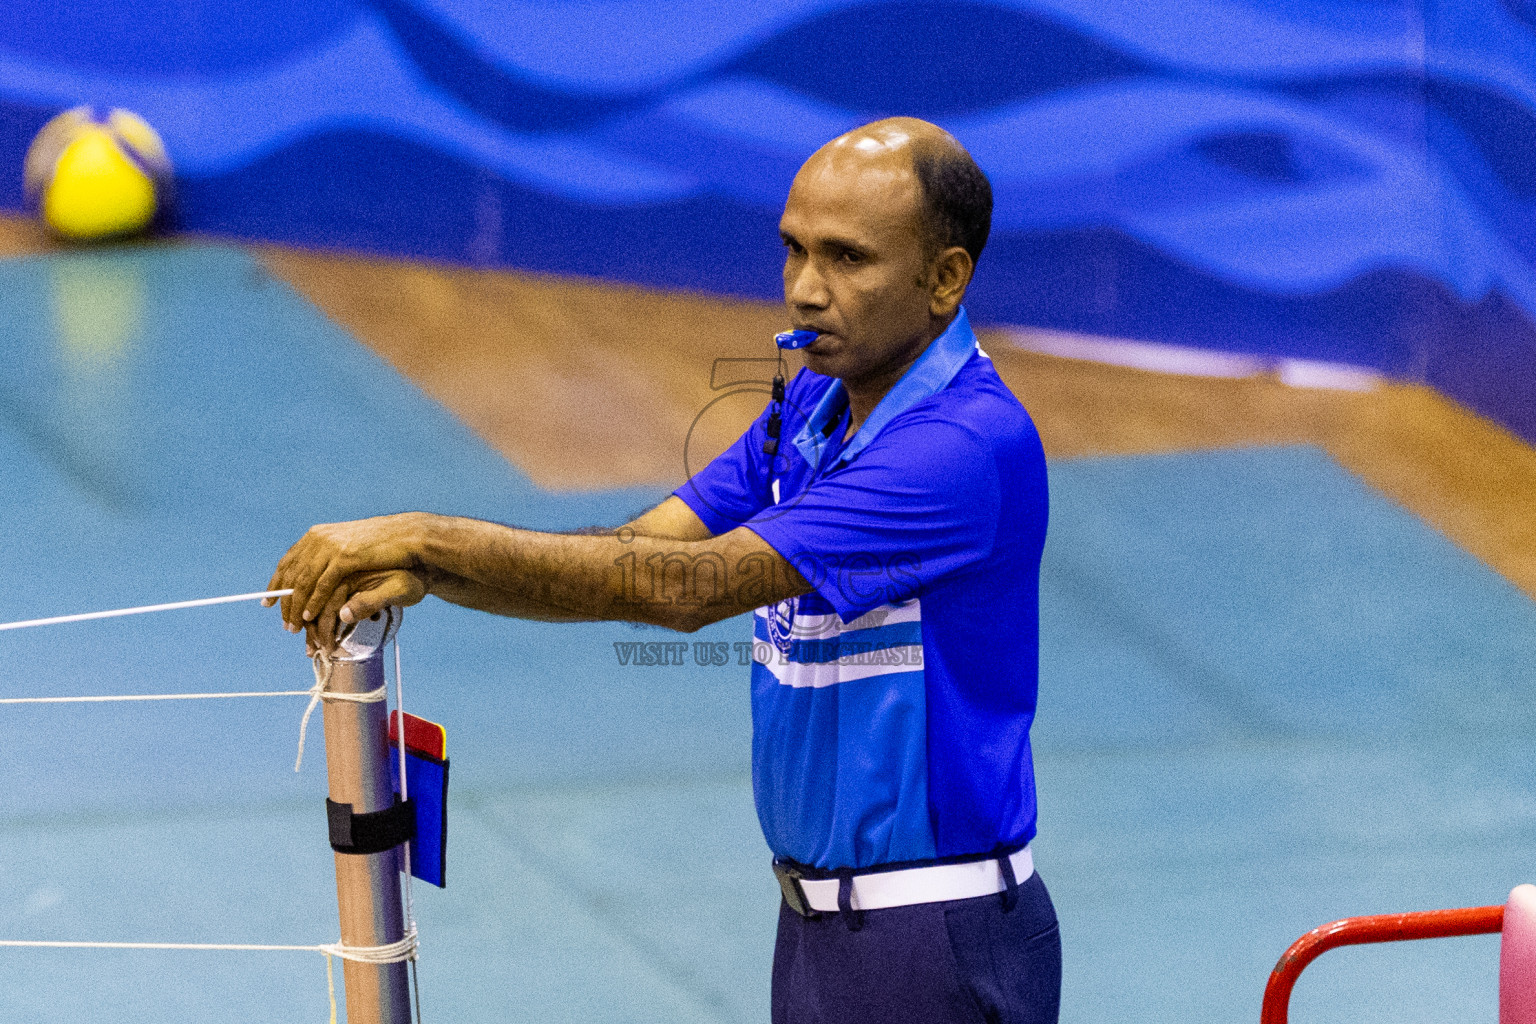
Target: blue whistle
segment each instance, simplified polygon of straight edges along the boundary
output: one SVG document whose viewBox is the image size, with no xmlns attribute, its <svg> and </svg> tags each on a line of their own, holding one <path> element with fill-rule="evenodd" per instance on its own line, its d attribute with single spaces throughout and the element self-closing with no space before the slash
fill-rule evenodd
<svg viewBox="0 0 1536 1024">
<path fill-rule="evenodd" d="M 791 350 L 804 348 L 816 341 L 819 336 L 817 332 L 806 330 L 793 330 L 786 332 L 780 333 L 775 336 L 775 344 L 782 349 Z"/>
</svg>

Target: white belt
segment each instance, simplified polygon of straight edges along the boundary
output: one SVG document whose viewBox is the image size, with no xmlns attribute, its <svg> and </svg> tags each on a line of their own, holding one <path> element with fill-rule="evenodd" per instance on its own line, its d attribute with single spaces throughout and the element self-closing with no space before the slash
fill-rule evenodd
<svg viewBox="0 0 1536 1024">
<path fill-rule="evenodd" d="M 851 907 L 856 910 L 869 910 L 980 897 L 1003 892 L 1007 887 L 997 858 L 927 866 L 855 875 L 851 879 Z M 817 912 L 835 912 L 839 910 L 839 878 L 821 879 L 799 878 L 797 882 L 806 906 Z M 1009 856 L 1016 883 L 1021 884 L 1035 872 L 1030 848 L 1026 846 Z"/>
</svg>

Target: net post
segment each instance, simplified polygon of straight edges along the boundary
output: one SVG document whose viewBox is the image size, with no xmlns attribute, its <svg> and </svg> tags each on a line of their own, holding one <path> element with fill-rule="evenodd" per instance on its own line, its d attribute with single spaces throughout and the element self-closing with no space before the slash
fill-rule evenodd
<svg viewBox="0 0 1536 1024">
<path fill-rule="evenodd" d="M 336 804 L 350 804 L 354 813 L 369 813 L 389 809 L 394 803 L 387 735 L 387 703 L 328 700 L 322 702 L 329 797 Z M 341 941 L 346 946 L 384 946 L 400 941 L 405 933 L 400 878 L 399 847 L 374 854 L 334 853 Z M 372 964 L 346 960 L 343 964 L 347 1024 L 411 1024 L 407 963 Z M 399 622 L 398 611 L 389 609 L 374 620 L 362 622 L 330 657 L 328 692 L 366 694 L 385 686 L 383 653 Z"/>
</svg>

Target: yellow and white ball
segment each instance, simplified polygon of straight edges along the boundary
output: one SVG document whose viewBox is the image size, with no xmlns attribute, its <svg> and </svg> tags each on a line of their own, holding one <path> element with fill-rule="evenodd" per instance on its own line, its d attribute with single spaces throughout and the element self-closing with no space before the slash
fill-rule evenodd
<svg viewBox="0 0 1536 1024">
<path fill-rule="evenodd" d="M 160 137 L 143 119 L 126 110 L 114 109 L 102 116 L 89 107 L 77 107 L 55 116 L 40 131 L 25 156 L 24 179 L 27 195 L 51 230 L 65 239 L 85 241 L 135 234 L 149 227 L 168 199 L 172 170 Z"/>
</svg>

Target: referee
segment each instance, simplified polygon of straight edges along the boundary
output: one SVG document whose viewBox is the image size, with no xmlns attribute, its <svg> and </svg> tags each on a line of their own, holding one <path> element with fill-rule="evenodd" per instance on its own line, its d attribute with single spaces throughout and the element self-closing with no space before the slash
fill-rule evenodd
<svg viewBox="0 0 1536 1024">
<path fill-rule="evenodd" d="M 961 303 L 988 235 L 993 200 L 987 178 L 953 137 L 920 119 L 896 118 L 861 127 L 824 145 L 796 174 L 781 221 L 786 305 L 795 328 L 817 334 L 787 392 L 730 448 L 659 505 L 619 530 L 592 536 L 538 533 L 475 520 L 415 513 L 313 527 L 282 557 L 269 587 L 295 591 L 281 602 L 286 626 L 329 650 L 339 628 L 389 605 L 412 605 L 429 594 L 490 613 L 553 621 L 624 619 L 686 631 L 753 610 L 753 781 L 757 809 L 783 895 L 773 969 L 772 1017 L 775 1024 L 887 1022 L 1056 1022 L 1060 988 L 1060 944 L 1054 909 L 1030 855 L 1037 814 L 1029 734 L 1037 696 L 1039 567 L 1047 520 L 1046 466 L 1035 426 L 979 348 Z M 650 579 L 633 567 L 662 567 Z"/>
</svg>

